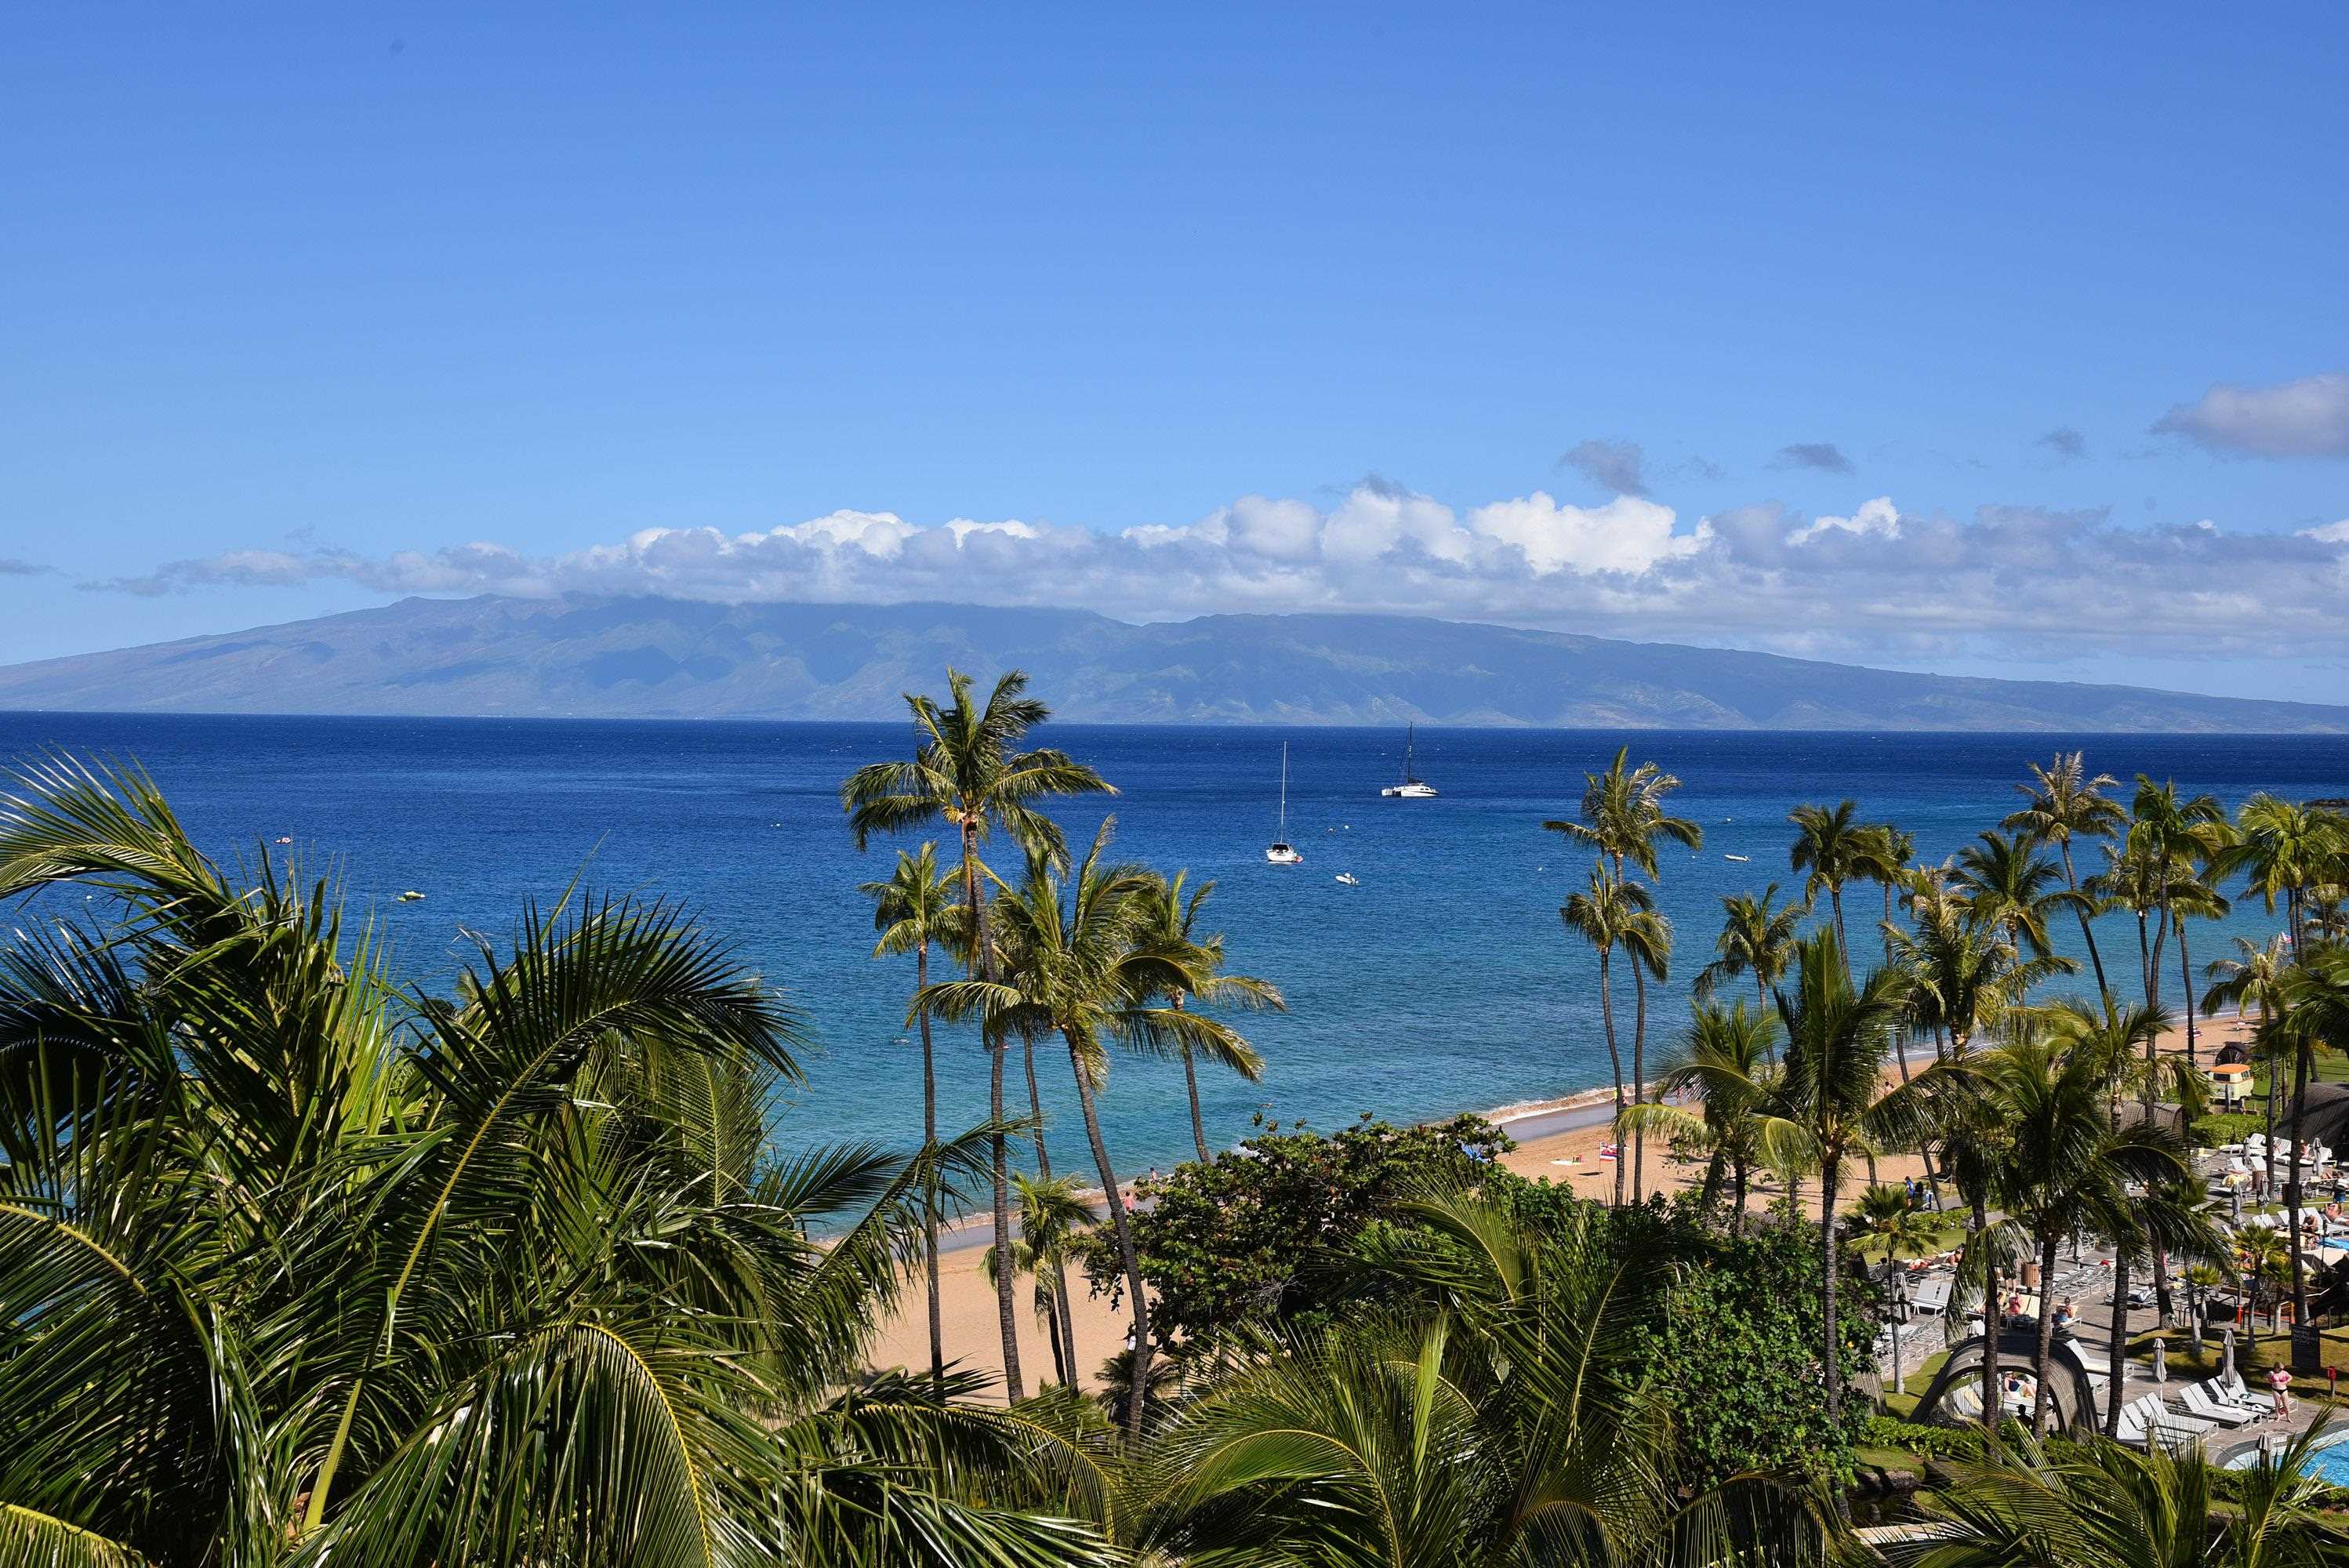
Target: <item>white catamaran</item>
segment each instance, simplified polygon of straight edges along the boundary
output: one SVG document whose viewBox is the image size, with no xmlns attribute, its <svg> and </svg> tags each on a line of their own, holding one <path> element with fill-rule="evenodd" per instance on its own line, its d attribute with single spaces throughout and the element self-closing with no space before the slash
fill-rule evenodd
<svg viewBox="0 0 2349 1568">
<path fill-rule="evenodd" d="M 1439 793 L 1435 788 L 1415 777 L 1415 724 L 1407 728 L 1407 737 L 1402 781 L 1399 784 L 1383 788 L 1381 792 L 1383 798 L 1423 799 L 1435 798 Z"/>
<path fill-rule="evenodd" d="M 1270 863 L 1283 865 L 1302 864 L 1303 856 L 1286 841 L 1286 789 L 1288 775 L 1288 745 L 1284 743 L 1282 755 L 1279 824 L 1277 839 L 1265 850 L 1265 858 Z"/>
</svg>

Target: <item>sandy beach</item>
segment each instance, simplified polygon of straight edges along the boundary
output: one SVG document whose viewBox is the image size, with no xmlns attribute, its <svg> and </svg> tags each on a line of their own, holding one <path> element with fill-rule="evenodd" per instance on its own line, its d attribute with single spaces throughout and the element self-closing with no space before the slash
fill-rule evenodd
<svg viewBox="0 0 2349 1568">
<path fill-rule="evenodd" d="M 1606 1120 L 1613 1092 L 1603 1088 L 1486 1113 L 1519 1142 L 1500 1162 L 1526 1177 L 1570 1187 L 1581 1196 L 1605 1201 L 1613 1191 L 1615 1161 L 1600 1158 L 1601 1148 L 1614 1141 Z M 945 1355 L 976 1367 L 998 1370 L 1000 1357 L 995 1294 L 979 1269 L 987 1220 L 984 1215 L 958 1229 L 957 1244 L 940 1258 Z M 1073 1308 L 1080 1377 L 1091 1387 L 1102 1363 L 1123 1347 L 1127 1320 L 1111 1310 L 1107 1297 L 1086 1295 L 1081 1278 L 1075 1278 Z M 886 1325 L 873 1352 L 875 1367 L 926 1367 L 927 1346 L 923 1292 L 917 1276 L 909 1284 L 903 1311 Z M 1649 1139 L 1641 1175 L 1644 1191 L 1670 1192 L 1702 1184 L 1703 1164 L 1674 1161 L 1661 1139 Z M 1041 1323 L 1030 1307 L 1030 1289 L 1023 1279 L 1019 1287 L 1020 1355 L 1030 1387 L 1052 1377 L 1049 1344 Z M 2206 1064 L 2220 1046 L 2248 1037 L 2249 1021 L 2220 1017 L 2196 1021 L 2198 1057 Z M 1924 1174 L 1920 1158 L 1903 1154 L 1878 1161 L 1878 1179 L 1894 1182 Z M 1762 1177 L 1749 1195 L 1749 1207 L 1763 1208 L 1780 1196 L 1778 1185 Z M 1845 1181 L 1846 1202 L 1866 1181 L 1865 1168 L 1856 1163 Z M 2182 1026 L 2164 1037 L 2162 1049 L 2183 1053 L 2187 1038 Z M 1816 1182 L 1804 1183 L 1805 1211 L 1816 1215 L 1819 1195 Z M 1930 1047 L 1909 1061 L 1912 1073 L 1931 1063 Z"/>
</svg>

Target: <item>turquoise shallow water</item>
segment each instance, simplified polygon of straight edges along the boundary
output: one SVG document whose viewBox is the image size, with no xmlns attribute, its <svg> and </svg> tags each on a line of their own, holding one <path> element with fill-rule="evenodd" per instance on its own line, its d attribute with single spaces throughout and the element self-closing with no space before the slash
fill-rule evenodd
<svg viewBox="0 0 2349 1568">
<path fill-rule="evenodd" d="M 1220 881 L 1213 907 L 1236 965 L 1279 984 L 1291 1011 L 1247 1024 L 1270 1066 L 1260 1086 L 1209 1075 L 1203 1082 L 1212 1142 L 1230 1143 L 1256 1111 L 1329 1126 L 1365 1110 L 1403 1119 L 1553 1096 L 1606 1079 L 1591 957 L 1563 936 L 1556 910 L 1588 862 L 1537 823 L 1572 811 L 1583 769 L 1603 767 L 1621 739 L 1685 779 L 1678 804 L 1707 831 L 1702 851 L 1667 851 L 1660 901 L 1680 933 L 1671 981 L 1653 1002 L 1659 1037 L 1685 1017 L 1685 982 L 1710 955 L 1722 893 L 1793 879 L 1785 867 L 1790 805 L 1849 797 L 1914 832 L 1920 856 L 1940 859 L 2013 807 L 2025 760 L 2078 743 L 2093 766 L 2125 779 L 2141 769 L 2233 803 L 2260 788 L 2298 796 L 2349 794 L 2349 738 L 1975 736 L 1420 731 L 1420 772 L 1444 790 L 1433 801 L 1381 799 L 1400 764 L 1400 732 L 1053 727 L 1048 738 L 1099 768 L 1123 793 L 1060 810 L 1074 839 L 1114 810 L 1123 853 Z M 904 1141 L 918 1128 L 918 1057 L 902 1024 L 912 963 L 872 961 L 869 911 L 855 886 L 887 872 L 888 849 L 856 855 L 842 825 L 835 789 L 852 767 L 908 748 L 902 726 L 0 715 L 0 757 L 58 746 L 140 758 L 155 774 L 203 843 L 227 856 L 287 834 L 313 864 L 334 859 L 354 906 L 379 918 L 406 975 L 436 985 L 452 972 L 460 927 L 504 933 L 526 894 L 552 900 L 584 863 L 596 887 L 675 895 L 693 904 L 802 1008 L 818 1047 L 781 1127 L 787 1142 L 854 1136 Z M 1122 1172 L 1170 1165 L 1189 1151 L 1178 1068 L 1129 1058 L 1116 1063 L 1103 1113 Z M 965 1036 L 941 1040 L 948 1119 L 977 1120 L 985 1110 L 985 1057 Z M 1056 1153 L 1084 1163 L 1065 1057 L 1043 1060 Z M 1281 741 L 1291 746 L 1290 837 L 1308 858 L 1301 868 L 1267 866 Z M 2221 954 L 2228 934 L 2264 936 L 2277 926 L 2251 900 L 2233 919 L 2194 932 L 2196 963 Z M 2108 919 L 2107 957 L 2135 974 L 2134 924 Z M 1869 888 L 1848 897 L 1856 937 L 1881 910 Z"/>
</svg>

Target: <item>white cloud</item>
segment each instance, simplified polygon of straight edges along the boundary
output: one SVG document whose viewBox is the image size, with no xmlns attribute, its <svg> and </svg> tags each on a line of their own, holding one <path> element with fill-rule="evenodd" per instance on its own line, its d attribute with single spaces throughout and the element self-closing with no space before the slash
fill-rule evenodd
<svg viewBox="0 0 2349 1568">
<path fill-rule="evenodd" d="M 2349 373 L 2312 376 L 2264 387 L 2216 384 L 2197 403 L 2175 405 L 2153 428 L 2155 432 L 2179 434 L 2212 450 L 2264 457 L 2349 457 Z"/>
<path fill-rule="evenodd" d="M 1469 513 L 1468 527 L 1480 537 L 1516 546 L 1537 575 L 1560 572 L 1645 573 L 1664 562 L 1687 558 L 1702 547 L 1697 535 L 1674 533 L 1675 514 L 1670 507 L 1622 494 L 1595 510 L 1559 504 L 1539 490 L 1529 497 L 1487 504 Z"/>
<path fill-rule="evenodd" d="M 921 601 L 1081 606 L 1138 621 L 1218 612 L 1342 610 L 1428 614 L 1878 661 L 1971 655 L 2056 659 L 2093 653 L 2164 652 L 2178 656 L 2349 655 L 2349 520 L 2294 532 L 2229 532 L 2208 521 L 2182 527 L 2121 528 L 2102 512 L 1991 506 L 1964 520 L 1901 511 L 1889 495 L 1868 499 L 1847 514 L 1812 518 L 1775 506 L 1737 507 L 1689 522 L 1662 502 L 1626 495 L 1584 509 L 1537 492 L 1457 511 L 1437 499 L 1373 478 L 1330 504 L 1247 495 L 1190 522 L 1142 525 L 1114 535 L 1061 523 L 961 519 L 922 526 L 888 512 L 842 511 L 756 533 L 670 527 L 562 554 L 533 557 L 489 542 L 375 558 L 346 551 L 238 551 L 86 587 L 143 593 L 339 579 L 386 593 L 650 593 L 726 602 L 889 603 Z"/>
<path fill-rule="evenodd" d="M 1900 537 L 1900 516 L 1889 497 L 1878 497 L 1864 503 L 1851 517 L 1822 516 L 1810 524 L 1787 534 L 1788 544 L 1806 545 L 1831 532 L 1894 539 Z"/>
</svg>

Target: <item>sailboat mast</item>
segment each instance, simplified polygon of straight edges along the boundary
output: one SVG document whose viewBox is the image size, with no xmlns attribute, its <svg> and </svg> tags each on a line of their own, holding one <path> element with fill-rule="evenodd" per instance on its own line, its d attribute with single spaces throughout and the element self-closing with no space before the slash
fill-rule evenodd
<svg viewBox="0 0 2349 1568">
<path fill-rule="evenodd" d="M 1288 768 L 1288 745 L 1284 742 L 1281 774 L 1278 840 L 1286 842 L 1286 788 Z"/>
</svg>

